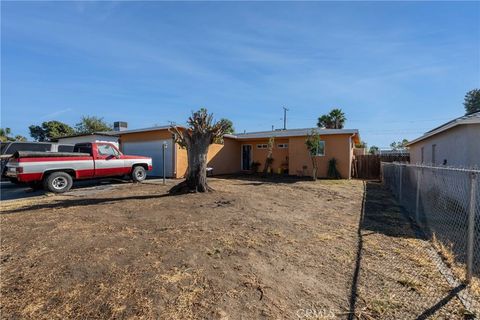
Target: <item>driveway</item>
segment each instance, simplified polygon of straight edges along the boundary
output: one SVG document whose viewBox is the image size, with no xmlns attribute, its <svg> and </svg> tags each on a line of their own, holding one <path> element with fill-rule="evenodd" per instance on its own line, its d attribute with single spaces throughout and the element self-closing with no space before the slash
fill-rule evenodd
<svg viewBox="0 0 480 320">
<path fill-rule="evenodd" d="M 72 189 L 64 195 L 82 196 L 92 195 L 102 191 L 112 190 L 120 185 L 128 183 L 132 183 L 131 181 L 119 179 L 103 179 L 97 180 L 76 181 L 74 184 Z M 16 200 L 44 196 L 48 194 L 48 192 L 41 190 L 33 190 L 27 186 L 21 185 L 17 185 L 7 181 L 1 181 L 0 190 L 0 198 L 2 201 L 11 200 Z M 156 184 L 161 184 L 163 179 L 148 179 L 143 183 Z"/>
</svg>

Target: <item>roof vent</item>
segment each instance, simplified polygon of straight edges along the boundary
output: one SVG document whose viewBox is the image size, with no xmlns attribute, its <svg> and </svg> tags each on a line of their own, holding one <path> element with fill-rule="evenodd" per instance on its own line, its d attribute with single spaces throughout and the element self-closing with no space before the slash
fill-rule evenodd
<svg viewBox="0 0 480 320">
<path fill-rule="evenodd" d="M 128 127 L 128 123 L 126 122 L 121 121 L 117 121 L 115 122 L 114 123 L 114 131 L 122 131 L 127 129 Z"/>
</svg>

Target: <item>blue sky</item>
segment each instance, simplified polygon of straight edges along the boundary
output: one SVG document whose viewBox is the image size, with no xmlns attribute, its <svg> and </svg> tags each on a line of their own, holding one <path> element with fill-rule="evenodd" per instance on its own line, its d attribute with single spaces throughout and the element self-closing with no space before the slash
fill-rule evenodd
<svg viewBox="0 0 480 320">
<path fill-rule="evenodd" d="M 462 102 L 465 92 L 480 85 L 480 2 L 244 2 L 75 2 L 2 2 L 1 23 L 1 125 L 12 129 L 13 133 L 28 136 L 28 126 L 53 119 L 75 124 L 82 115 L 98 115 L 110 122 L 117 120 L 127 121 L 131 129 L 173 122 L 183 123 L 191 111 L 203 106 L 220 118 L 231 118 L 238 132 L 268 130 L 282 127 L 283 106 L 289 107 L 288 128 L 315 127 L 317 117 L 335 107 L 343 108 L 347 117 L 346 128 L 358 128 L 367 144 L 385 147 L 395 140 L 415 138 L 425 131 L 464 113 Z"/>
</svg>

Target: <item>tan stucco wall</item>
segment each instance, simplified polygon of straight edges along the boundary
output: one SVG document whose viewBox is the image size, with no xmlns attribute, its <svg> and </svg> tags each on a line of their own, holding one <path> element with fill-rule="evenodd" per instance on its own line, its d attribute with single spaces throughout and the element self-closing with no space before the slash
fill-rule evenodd
<svg viewBox="0 0 480 320">
<path fill-rule="evenodd" d="M 432 145 L 436 144 L 435 151 L 435 164 L 442 165 L 446 158 L 448 166 L 471 167 L 475 166 L 480 167 L 480 124 L 468 124 L 466 125 L 461 125 L 440 133 L 414 144 L 409 146 L 410 158 L 410 163 L 416 164 L 422 162 L 421 152 L 422 146 L 424 149 L 424 156 L 423 163 L 428 164 L 432 164 Z"/>
<path fill-rule="evenodd" d="M 268 154 L 268 149 L 258 149 L 257 146 L 259 144 L 268 144 L 269 139 L 265 139 L 245 140 L 240 141 L 239 146 L 238 155 L 239 153 L 239 166 L 241 169 L 241 145 L 252 145 L 252 162 L 260 162 L 259 172 L 263 170 L 266 158 Z M 274 139 L 274 146 L 272 150 L 272 156 L 274 160 L 272 164 L 272 168 L 275 173 L 278 169 L 284 167 L 288 164 L 288 148 L 279 148 L 277 144 L 285 143 L 289 143 L 289 139 L 283 138 L 281 139 Z"/>
<path fill-rule="evenodd" d="M 213 144 L 209 146 L 209 150 L 207 156 L 207 166 L 213 168 L 213 175 L 235 173 L 240 172 L 240 149 L 238 141 L 226 137 L 223 144 Z M 177 160 L 176 158 L 177 171 L 176 178 L 182 178 L 185 176 L 188 165 L 187 150 L 180 148 L 177 144 Z"/>
<path fill-rule="evenodd" d="M 328 167 L 328 161 L 333 158 L 337 158 L 337 168 L 340 173 L 342 178 L 350 178 L 350 166 L 353 153 L 352 144 L 350 143 L 351 135 L 326 135 L 321 136 L 321 140 L 325 141 L 325 156 L 319 156 L 315 157 L 318 168 L 317 177 L 322 178 L 327 177 Z M 312 162 L 305 144 L 305 137 L 291 137 L 289 144 L 289 173 L 292 175 L 304 175 L 311 176 L 312 166 Z M 306 165 L 306 169 L 302 168 Z"/>
<path fill-rule="evenodd" d="M 236 173 L 240 171 L 241 166 L 240 145 L 238 141 L 233 139 L 228 138 L 224 138 L 224 144 L 214 144 L 210 145 L 209 150 L 207 157 L 207 166 L 213 168 L 213 175 L 221 174 L 225 174 Z"/>
</svg>

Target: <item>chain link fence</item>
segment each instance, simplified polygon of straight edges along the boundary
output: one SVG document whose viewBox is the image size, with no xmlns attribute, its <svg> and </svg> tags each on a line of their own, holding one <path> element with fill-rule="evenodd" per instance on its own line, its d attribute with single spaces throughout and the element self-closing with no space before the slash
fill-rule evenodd
<svg viewBox="0 0 480 320">
<path fill-rule="evenodd" d="M 410 219 L 418 228 L 422 236 L 430 240 L 436 254 L 432 257 L 441 272 L 452 287 L 464 285 L 466 289 L 456 293 L 466 309 L 479 314 L 480 308 L 480 170 L 473 170 L 394 163 L 381 163 L 382 183 L 389 188 Z"/>
</svg>

